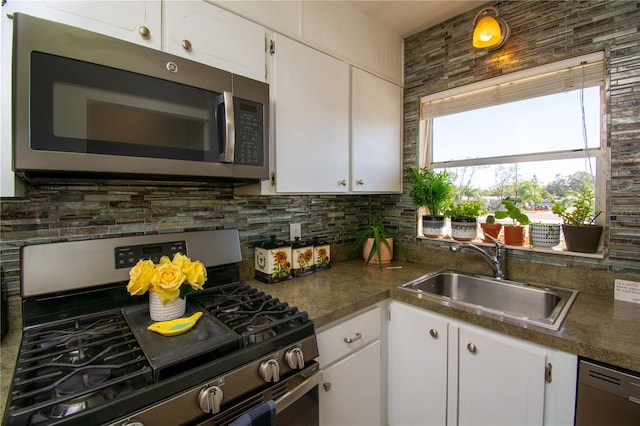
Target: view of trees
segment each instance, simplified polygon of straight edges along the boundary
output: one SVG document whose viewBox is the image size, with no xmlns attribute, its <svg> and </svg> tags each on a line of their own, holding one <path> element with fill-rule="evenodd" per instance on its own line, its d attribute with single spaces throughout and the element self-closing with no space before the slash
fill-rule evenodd
<svg viewBox="0 0 640 426">
<path fill-rule="evenodd" d="M 595 182 L 593 176 L 587 172 L 578 172 L 568 175 L 557 174 L 551 183 L 544 185 L 539 183 L 535 175 L 527 180 L 519 180 L 517 166 L 498 167 L 495 172 L 495 184 L 486 190 L 473 185 L 473 179 L 476 167 L 466 167 L 452 172 L 454 187 L 454 198 L 456 203 L 462 200 L 469 201 L 474 200 L 483 202 L 483 207 L 492 209 L 499 205 L 501 200 L 508 196 L 521 198 L 523 207 L 532 209 L 550 207 L 553 202 L 581 190 L 586 186 L 594 189 Z"/>
</svg>

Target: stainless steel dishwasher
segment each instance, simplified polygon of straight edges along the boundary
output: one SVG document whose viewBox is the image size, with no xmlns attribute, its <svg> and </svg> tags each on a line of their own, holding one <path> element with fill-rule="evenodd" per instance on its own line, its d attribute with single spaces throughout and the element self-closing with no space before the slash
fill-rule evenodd
<svg viewBox="0 0 640 426">
<path fill-rule="evenodd" d="M 576 426 L 603 425 L 614 425 L 619 426 L 628 425 L 636 426 L 640 424 L 640 374 L 599 364 L 586 360 L 581 360 L 579 364 L 576 410 Z"/>
</svg>

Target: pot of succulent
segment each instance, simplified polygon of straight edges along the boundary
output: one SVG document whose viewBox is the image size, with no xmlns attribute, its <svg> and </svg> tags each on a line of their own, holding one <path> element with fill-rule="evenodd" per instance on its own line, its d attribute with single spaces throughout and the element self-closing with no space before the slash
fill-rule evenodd
<svg viewBox="0 0 640 426">
<path fill-rule="evenodd" d="M 451 181 L 451 175 L 445 170 L 439 171 L 435 171 L 425 167 L 423 168 L 409 167 L 405 169 L 405 176 L 412 186 L 410 193 L 413 203 L 416 208 L 427 208 L 429 214 L 422 215 L 422 227 L 424 236 L 434 238 L 441 238 L 445 235 L 446 227 L 445 216 L 442 214 L 445 207 L 451 202 L 453 195 L 453 184 Z"/>
<path fill-rule="evenodd" d="M 375 217 L 370 223 L 359 228 L 359 233 L 346 256 L 347 260 L 352 259 L 361 250 L 366 265 L 370 264 L 371 260 L 375 257 L 379 267 L 382 271 L 382 265 L 392 261 L 394 253 L 394 245 L 398 250 L 403 252 L 403 249 L 398 238 L 384 226 L 383 219 L 379 217 Z"/>
<path fill-rule="evenodd" d="M 561 224 L 557 224 L 537 222 L 538 223 L 530 223 L 529 227 L 530 241 L 533 247 L 554 247 L 560 244 L 560 240 Z"/>
<path fill-rule="evenodd" d="M 456 205 L 450 204 L 444 213 L 451 218 L 451 234 L 452 238 L 458 241 L 469 241 L 477 238 L 478 226 L 477 218 L 483 213 L 481 202 L 476 201 L 462 201 Z"/>
<path fill-rule="evenodd" d="M 512 224 L 504 225 L 504 236 L 505 244 L 508 245 L 520 246 L 524 245 L 526 227 L 530 222 L 530 218 L 517 207 L 517 203 L 521 202 L 520 198 L 507 197 L 500 202 L 504 206 L 504 210 L 497 210 L 494 216 L 498 219 L 504 219 L 509 218 L 512 220 Z"/>
<path fill-rule="evenodd" d="M 487 215 L 485 222 L 480 224 L 483 232 L 483 242 L 490 243 L 495 243 L 488 236 L 498 239 L 500 232 L 502 228 L 502 224 L 495 221 L 495 215 Z"/>
<path fill-rule="evenodd" d="M 581 193 L 574 194 L 556 203 L 552 207 L 552 211 L 563 219 L 562 229 L 567 250 L 570 251 L 586 253 L 596 253 L 598 250 L 603 229 L 603 226 L 595 224 L 595 221 L 602 211 L 595 212 L 594 207 L 595 201 L 593 192 L 591 188 L 585 187 Z"/>
</svg>

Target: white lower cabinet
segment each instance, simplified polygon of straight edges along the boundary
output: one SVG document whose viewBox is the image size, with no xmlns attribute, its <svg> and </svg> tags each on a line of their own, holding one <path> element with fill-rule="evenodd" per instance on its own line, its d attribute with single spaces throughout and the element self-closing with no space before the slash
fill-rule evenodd
<svg viewBox="0 0 640 426">
<path fill-rule="evenodd" d="M 389 343 L 389 425 L 573 425 L 577 356 L 461 322 L 393 300 L 390 304 Z"/>
<path fill-rule="evenodd" d="M 385 404 L 386 396 L 384 392 L 386 385 L 383 376 L 385 361 L 383 357 L 386 346 L 382 327 L 383 315 L 386 311 L 379 306 L 375 306 L 336 324 L 331 324 L 319 331 L 317 335 L 320 355 L 319 360 L 323 375 L 319 391 L 320 425 L 327 426 L 371 426 L 384 424 L 383 420 L 386 416 Z"/>
</svg>

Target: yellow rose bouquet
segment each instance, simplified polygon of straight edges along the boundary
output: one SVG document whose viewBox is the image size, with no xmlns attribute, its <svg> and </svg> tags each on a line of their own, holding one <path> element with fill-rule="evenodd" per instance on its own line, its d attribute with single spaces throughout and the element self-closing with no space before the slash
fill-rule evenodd
<svg viewBox="0 0 640 426">
<path fill-rule="evenodd" d="M 130 280 L 127 286 L 128 292 L 132 295 L 143 295 L 148 291 L 157 293 L 162 304 L 179 298 L 183 298 L 190 292 L 202 289 L 206 279 L 206 269 L 200 261 L 192 261 L 186 256 L 180 253 L 176 253 L 171 261 L 168 256 L 163 256 L 157 265 L 150 260 L 140 260 L 130 271 Z"/>
</svg>

